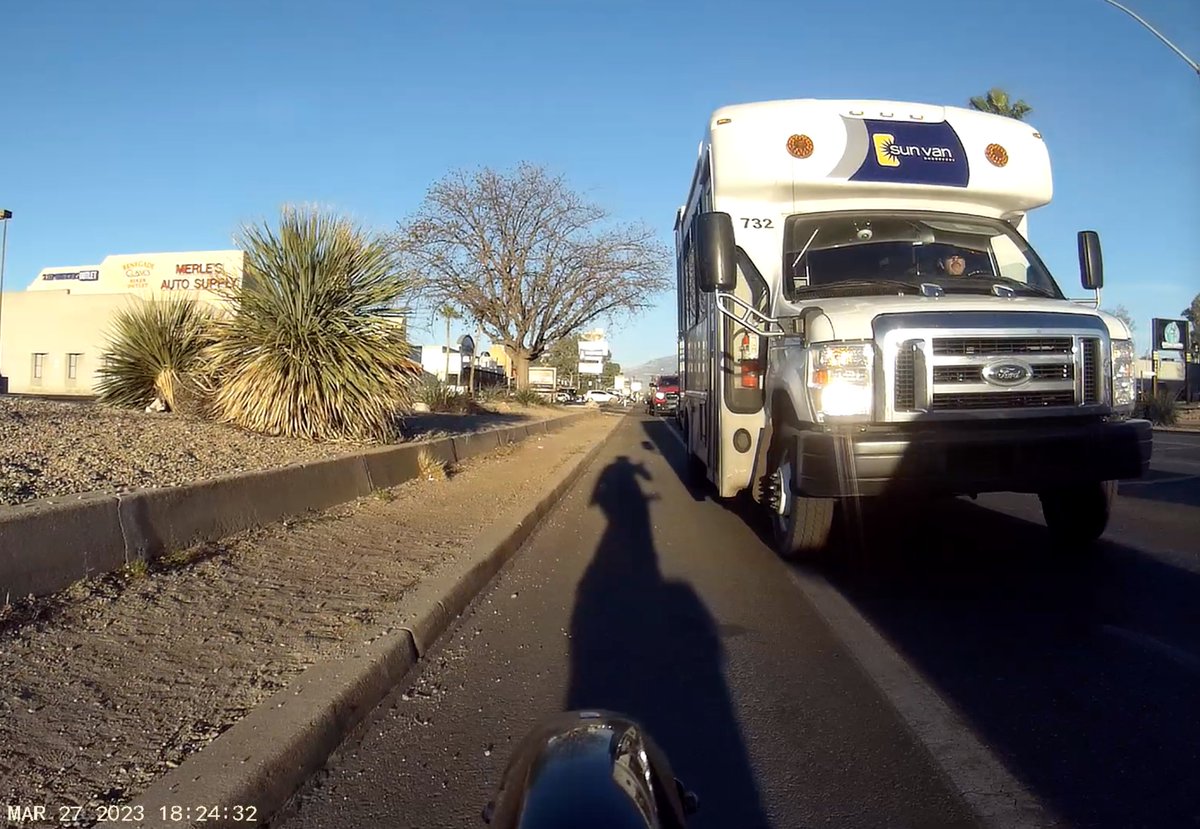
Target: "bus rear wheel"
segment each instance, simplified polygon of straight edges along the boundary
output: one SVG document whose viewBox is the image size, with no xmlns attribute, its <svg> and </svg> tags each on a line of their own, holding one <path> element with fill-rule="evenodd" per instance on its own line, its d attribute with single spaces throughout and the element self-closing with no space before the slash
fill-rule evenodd
<svg viewBox="0 0 1200 829">
<path fill-rule="evenodd" d="M 836 499 L 807 497 L 794 492 L 794 466 L 792 452 L 783 453 L 774 471 L 764 483 L 764 504 L 769 511 L 775 547 L 781 557 L 789 561 L 807 561 L 816 558 L 828 549 L 833 529 L 837 503 Z"/>
</svg>

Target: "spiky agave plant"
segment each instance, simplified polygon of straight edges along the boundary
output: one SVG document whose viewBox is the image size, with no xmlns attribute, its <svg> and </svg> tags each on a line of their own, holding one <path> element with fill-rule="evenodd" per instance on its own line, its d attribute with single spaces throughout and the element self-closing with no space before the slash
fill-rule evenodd
<svg viewBox="0 0 1200 829">
<path fill-rule="evenodd" d="M 185 397 L 192 397 L 204 387 L 202 372 L 204 350 L 212 344 L 214 315 L 211 310 L 191 299 L 177 298 L 163 301 L 136 300 L 130 306 L 117 312 L 111 325 L 98 374 L 97 389 L 101 402 L 121 407 L 144 408 L 160 398 L 172 410 L 177 410 Z"/>
<path fill-rule="evenodd" d="M 365 231 L 345 218 L 308 207 L 285 207 L 277 228 L 265 225 L 243 227 L 237 241 L 245 253 L 243 284 L 231 295 L 232 313 L 218 322 L 218 336 L 210 352 L 218 381 L 211 408 L 219 419 L 267 434 L 297 436 L 315 440 L 390 440 L 398 434 L 397 414 L 411 409 L 419 367 L 407 358 L 401 312 L 415 289 L 415 281 L 401 269 L 385 237 Z"/>
</svg>

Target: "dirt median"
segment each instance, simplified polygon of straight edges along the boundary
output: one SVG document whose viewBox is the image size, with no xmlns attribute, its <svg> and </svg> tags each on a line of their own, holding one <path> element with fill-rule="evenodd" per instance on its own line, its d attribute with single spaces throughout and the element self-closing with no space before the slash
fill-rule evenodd
<svg viewBox="0 0 1200 829">
<path fill-rule="evenodd" d="M 64 594 L 24 606 L 0 625 L 0 794 L 8 804 L 87 807 L 125 802 L 190 754 L 205 746 L 260 702 L 314 662 L 341 656 L 371 635 L 419 580 L 451 564 L 458 552 L 500 516 L 517 509 L 542 486 L 548 474 L 590 448 L 612 425 L 611 416 L 597 415 L 469 462 L 445 480 L 417 480 L 308 519 L 263 529 L 188 551 L 145 573 L 125 573 L 80 583 Z"/>
<path fill-rule="evenodd" d="M 223 475 L 333 457 L 359 451 L 364 447 L 350 443 L 317 443 L 299 439 L 265 436 L 197 417 L 177 414 L 155 414 L 110 408 L 91 401 L 76 402 L 0 397 L 0 506 L 88 492 L 124 492 L 139 488 L 178 486 Z M 568 415 L 571 410 L 554 407 L 527 408 L 500 401 L 491 410 L 472 414 L 416 414 L 403 419 L 404 441 L 421 440 L 537 421 Z"/>
</svg>

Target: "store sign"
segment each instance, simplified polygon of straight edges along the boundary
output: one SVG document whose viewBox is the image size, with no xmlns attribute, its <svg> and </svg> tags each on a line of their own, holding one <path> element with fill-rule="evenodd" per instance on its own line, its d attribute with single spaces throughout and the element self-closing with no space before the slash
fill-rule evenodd
<svg viewBox="0 0 1200 829">
<path fill-rule="evenodd" d="M 1188 321 L 1184 319 L 1168 319 L 1154 318 L 1152 322 L 1153 350 L 1158 351 L 1188 351 L 1189 330 Z"/>
<path fill-rule="evenodd" d="M 51 267 L 41 270 L 29 289 L 34 290 L 60 290 L 70 286 L 73 293 L 134 293 L 149 297 L 161 293 L 204 292 L 214 295 L 205 299 L 216 299 L 240 286 L 245 254 L 236 250 L 218 250 L 119 255 L 108 256 L 99 264 L 80 267 Z"/>
<path fill-rule="evenodd" d="M 598 330 L 581 334 L 578 340 L 578 350 L 580 362 L 590 362 L 602 361 L 608 358 L 610 354 L 609 344 L 603 331 Z"/>
<path fill-rule="evenodd" d="M 237 281 L 233 277 L 223 276 L 221 277 L 205 277 L 193 279 L 163 279 L 159 287 L 159 291 L 192 291 L 196 290 L 213 291 L 233 289 L 237 287 Z"/>
<path fill-rule="evenodd" d="M 99 279 L 99 271 L 93 269 L 89 270 L 48 272 L 43 274 L 42 281 L 95 281 Z"/>
<path fill-rule="evenodd" d="M 147 288 L 154 269 L 154 262 L 147 260 L 137 260 L 124 263 L 121 267 L 126 280 L 127 287 L 132 290 L 141 290 Z"/>
<path fill-rule="evenodd" d="M 211 262 L 207 263 L 195 263 L 177 264 L 175 270 L 176 274 L 186 275 L 189 274 L 215 274 L 224 275 L 226 271 L 223 263 L 217 262 Z"/>
</svg>

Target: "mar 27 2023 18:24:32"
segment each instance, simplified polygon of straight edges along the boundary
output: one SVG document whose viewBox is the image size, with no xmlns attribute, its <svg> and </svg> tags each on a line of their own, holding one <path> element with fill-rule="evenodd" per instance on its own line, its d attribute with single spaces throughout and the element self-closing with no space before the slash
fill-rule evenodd
<svg viewBox="0 0 1200 829">
<path fill-rule="evenodd" d="M 90 825 L 94 822 L 140 825 L 147 819 L 147 810 L 141 805 L 56 806 L 25 804 L 4 804 L 5 826 L 31 826 L 60 825 L 65 826 Z M 160 806 L 149 817 L 167 825 L 175 823 L 184 824 L 224 821 L 252 825 L 258 823 L 258 808 L 253 805 L 241 805 L 225 806 L 196 804 Z"/>
</svg>

